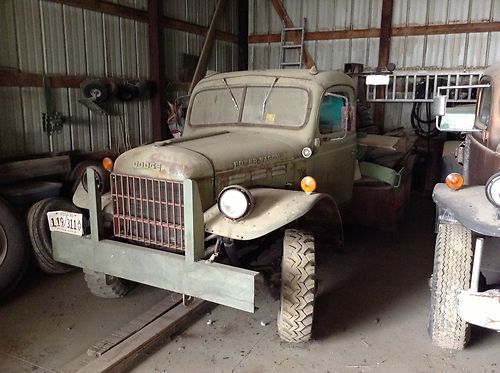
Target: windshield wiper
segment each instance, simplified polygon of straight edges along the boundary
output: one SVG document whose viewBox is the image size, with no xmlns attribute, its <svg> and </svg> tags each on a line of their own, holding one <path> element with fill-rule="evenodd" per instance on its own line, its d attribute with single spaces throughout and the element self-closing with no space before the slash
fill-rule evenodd
<svg viewBox="0 0 500 373">
<path fill-rule="evenodd" d="M 271 92 L 279 78 L 277 77 L 275 77 L 266 95 L 262 104 L 261 120 L 265 119 L 264 118 L 265 109 L 266 107 L 267 101 Z"/>
<path fill-rule="evenodd" d="M 222 80 L 229 91 L 233 103 L 238 112 L 240 111 L 239 107 L 231 89 L 226 80 L 226 78 L 223 78 Z"/>
</svg>

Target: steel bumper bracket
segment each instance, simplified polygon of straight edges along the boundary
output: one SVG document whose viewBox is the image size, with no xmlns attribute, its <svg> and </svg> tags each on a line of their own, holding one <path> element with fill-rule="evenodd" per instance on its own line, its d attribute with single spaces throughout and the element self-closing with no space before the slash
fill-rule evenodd
<svg viewBox="0 0 500 373">
<path fill-rule="evenodd" d="M 460 290 L 458 293 L 458 301 L 457 310 L 460 317 L 464 320 L 472 324 L 498 331 L 500 331 L 500 291 L 496 289 L 483 292 L 476 292 L 469 290 Z"/>
<path fill-rule="evenodd" d="M 184 294 L 249 312 L 254 312 L 254 289 L 256 272 L 218 263 L 207 263 L 203 261 L 190 262 L 182 255 L 111 240 L 103 240 L 97 241 L 88 236 L 81 237 L 59 232 L 52 232 L 52 241 L 54 260 L 79 267 L 85 268 L 156 287 Z"/>
</svg>

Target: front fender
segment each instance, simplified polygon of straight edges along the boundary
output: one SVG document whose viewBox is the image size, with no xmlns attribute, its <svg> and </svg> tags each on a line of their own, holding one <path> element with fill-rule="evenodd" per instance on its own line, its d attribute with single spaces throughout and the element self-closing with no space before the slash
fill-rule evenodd
<svg viewBox="0 0 500 373">
<path fill-rule="evenodd" d="M 255 203 L 254 208 L 250 214 L 242 220 L 234 221 L 225 217 L 219 210 L 217 205 L 212 206 L 204 213 L 205 229 L 206 232 L 229 238 L 240 240 L 251 240 L 265 235 L 292 222 L 297 219 L 305 215 L 321 202 L 321 205 L 327 207 L 337 215 L 339 214 L 335 201 L 328 195 L 320 193 L 315 193 L 308 195 L 303 192 L 277 189 L 263 188 L 257 188 L 249 190 L 253 197 Z"/>
<path fill-rule="evenodd" d="M 73 204 L 78 207 L 84 209 L 88 209 L 88 194 L 80 180 L 79 184 L 74 193 L 72 199 Z M 112 201 L 111 192 L 108 192 L 101 196 L 101 207 L 104 212 L 112 214 L 113 213 L 112 208 Z"/>
<path fill-rule="evenodd" d="M 473 186 L 469 186 L 455 191 L 450 189 L 443 183 L 437 183 L 433 192 L 433 199 L 438 208 L 438 216 L 437 218 L 439 223 L 452 223 L 457 221 L 474 232 L 487 236 L 500 237 L 500 210 L 486 199 L 485 185 Z"/>
</svg>

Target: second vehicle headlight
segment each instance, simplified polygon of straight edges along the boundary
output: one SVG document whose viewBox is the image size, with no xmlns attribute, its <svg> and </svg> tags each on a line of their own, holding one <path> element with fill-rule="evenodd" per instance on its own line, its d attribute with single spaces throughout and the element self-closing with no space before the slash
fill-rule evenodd
<svg viewBox="0 0 500 373">
<path fill-rule="evenodd" d="M 254 202 L 251 193 L 246 189 L 240 186 L 234 185 L 224 188 L 220 193 L 218 199 L 218 209 L 227 217 L 234 220 L 240 219 L 248 215 L 253 207 Z"/>
<path fill-rule="evenodd" d="M 500 207 L 500 173 L 497 173 L 490 177 L 486 184 L 486 195 L 489 201 L 493 204 L 498 207 Z"/>
</svg>

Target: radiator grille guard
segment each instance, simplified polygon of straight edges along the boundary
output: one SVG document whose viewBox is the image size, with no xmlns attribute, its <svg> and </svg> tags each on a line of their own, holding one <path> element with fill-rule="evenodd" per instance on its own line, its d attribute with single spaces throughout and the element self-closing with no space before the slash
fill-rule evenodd
<svg viewBox="0 0 500 373">
<path fill-rule="evenodd" d="M 179 251 L 185 251 L 184 237 L 183 194 L 183 182 L 123 175 L 111 173 L 111 189 L 113 205 L 113 224 L 114 236 L 138 242 L 144 245 Z"/>
</svg>

